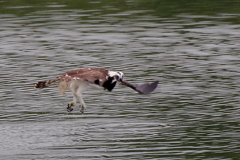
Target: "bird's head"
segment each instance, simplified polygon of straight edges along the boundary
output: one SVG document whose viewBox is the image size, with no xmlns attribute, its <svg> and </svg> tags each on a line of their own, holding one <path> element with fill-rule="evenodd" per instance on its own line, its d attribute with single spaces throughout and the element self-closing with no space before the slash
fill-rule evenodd
<svg viewBox="0 0 240 160">
<path fill-rule="evenodd" d="M 124 75 L 122 72 L 118 72 L 110 71 L 109 74 L 109 76 L 114 78 L 116 81 L 121 82 L 122 82 Z"/>
<path fill-rule="evenodd" d="M 115 79 L 120 82 L 122 82 L 124 75 L 122 72 L 117 72 L 117 75 L 115 75 Z"/>
</svg>

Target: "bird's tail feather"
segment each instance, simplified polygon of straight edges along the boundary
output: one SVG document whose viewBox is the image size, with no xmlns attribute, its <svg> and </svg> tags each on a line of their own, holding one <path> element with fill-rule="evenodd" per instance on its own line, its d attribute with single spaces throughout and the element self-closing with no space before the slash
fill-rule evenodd
<svg viewBox="0 0 240 160">
<path fill-rule="evenodd" d="M 60 79 L 56 78 L 54 79 L 53 79 L 45 81 L 40 81 L 35 84 L 35 88 L 39 88 L 40 89 L 51 86 L 52 85 L 58 84 L 59 80 Z"/>
</svg>

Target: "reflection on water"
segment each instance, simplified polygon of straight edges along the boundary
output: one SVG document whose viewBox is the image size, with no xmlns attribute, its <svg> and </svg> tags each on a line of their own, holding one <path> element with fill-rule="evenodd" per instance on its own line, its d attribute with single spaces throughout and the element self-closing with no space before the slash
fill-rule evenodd
<svg viewBox="0 0 240 160">
<path fill-rule="evenodd" d="M 1 78 L 0 97 L 2 109 L 0 112 L 1 142 L 0 154 L 5 159 L 114 159 L 200 159 L 218 159 L 237 158 L 239 142 L 239 100 L 239 74 L 240 26 L 226 21 L 239 18 L 239 15 L 229 14 L 223 14 L 215 16 L 180 14 L 170 18 L 160 18 L 155 16 L 151 10 L 121 10 L 108 6 L 94 10 L 90 9 L 74 10 L 64 9 L 65 5 L 52 4 L 49 10 L 32 12 L 20 17 L 10 14 L 2 14 L 0 22 L 0 52 Z M 135 83 L 158 80 L 160 81 L 159 88 L 152 94 L 145 96 L 139 95 L 130 89 L 119 86 L 111 93 L 93 89 L 86 92 L 83 97 L 88 105 L 87 112 L 83 115 L 76 110 L 68 115 L 66 111 L 66 105 L 71 99 L 70 92 L 65 96 L 58 95 L 57 88 L 48 88 L 44 90 L 35 90 L 32 85 L 39 80 L 49 79 L 73 68 L 101 67 L 124 72 L 128 80 Z M 115 12 L 101 13 L 106 8 Z M 62 10 L 50 10 L 55 8 L 63 8 Z"/>
</svg>

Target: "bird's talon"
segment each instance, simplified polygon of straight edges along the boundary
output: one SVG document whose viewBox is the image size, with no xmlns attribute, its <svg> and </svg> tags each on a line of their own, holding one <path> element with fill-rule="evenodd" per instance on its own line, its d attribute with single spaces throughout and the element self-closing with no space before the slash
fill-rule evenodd
<svg viewBox="0 0 240 160">
<path fill-rule="evenodd" d="M 69 112 L 73 111 L 73 106 L 75 105 L 71 104 L 68 104 L 67 108 L 66 108 L 68 112 Z"/>
<path fill-rule="evenodd" d="M 79 105 L 80 111 L 83 115 L 85 108 L 83 105 Z"/>
<path fill-rule="evenodd" d="M 69 112 L 73 111 L 73 108 L 69 107 L 67 107 L 67 111 Z"/>
</svg>

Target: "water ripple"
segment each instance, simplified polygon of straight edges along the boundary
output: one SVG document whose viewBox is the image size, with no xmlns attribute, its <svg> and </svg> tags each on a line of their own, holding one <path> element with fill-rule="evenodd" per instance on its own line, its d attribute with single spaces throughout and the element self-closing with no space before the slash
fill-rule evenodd
<svg viewBox="0 0 240 160">
<path fill-rule="evenodd" d="M 197 15 L 179 15 L 173 18 L 161 18 L 152 16 L 150 11 L 120 11 L 113 14 L 99 14 L 99 10 L 79 10 L 39 11 L 20 17 L 1 15 L 0 32 L 1 39 L 0 44 L 1 85 L 0 90 L 2 108 L 0 112 L 1 132 L 1 157 L 8 159 L 77 159 L 81 158 L 88 159 L 167 159 L 209 159 L 213 157 L 228 159 L 230 154 L 234 157 L 238 154 L 239 138 L 239 116 L 240 112 L 239 103 L 239 53 L 240 48 L 239 31 L 239 25 L 218 21 L 218 16 L 214 17 Z M 159 88 L 152 94 L 145 96 L 139 95 L 130 89 L 119 86 L 111 93 L 93 90 L 87 91 L 84 95 L 88 108 L 84 115 L 80 114 L 76 108 L 73 113 L 67 114 L 66 106 L 71 97 L 70 92 L 65 96 L 58 95 L 56 87 L 43 90 L 36 90 L 32 87 L 36 81 L 55 77 L 64 72 L 73 69 L 86 67 L 105 67 L 110 69 L 123 71 L 130 82 L 139 83 L 156 80 L 160 81 Z M 55 5 L 48 5 L 49 8 L 61 7 L 65 6 Z M 226 15 L 226 18 L 239 15 Z M 198 21 L 199 17 L 203 21 Z"/>
</svg>

